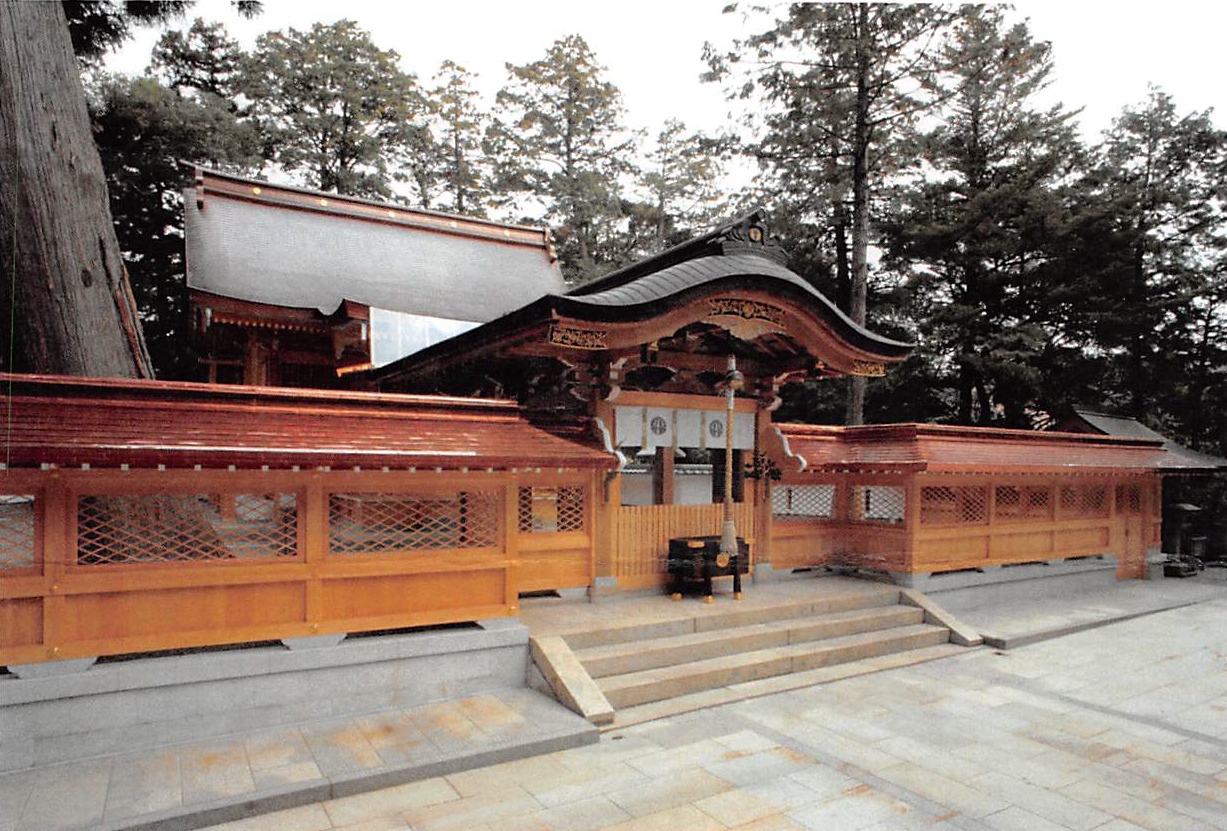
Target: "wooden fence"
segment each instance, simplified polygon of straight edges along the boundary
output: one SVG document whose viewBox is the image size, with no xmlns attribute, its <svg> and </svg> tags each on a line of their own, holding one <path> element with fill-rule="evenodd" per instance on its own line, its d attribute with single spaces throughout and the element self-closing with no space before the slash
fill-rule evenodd
<svg viewBox="0 0 1227 831">
<path fill-rule="evenodd" d="M 0 474 L 0 665 L 81 656 L 107 655 L 486 619 L 517 614 L 521 578 L 526 585 L 553 588 L 590 582 L 593 555 L 592 474 L 578 471 L 519 476 L 512 472 L 194 471 L 11 470 Z M 549 565 L 530 579 L 536 562 Z"/>
<path fill-rule="evenodd" d="M 1105 477 L 1007 477 L 933 475 L 882 477 L 848 475 L 789 479 L 773 485 L 769 556 L 776 569 L 839 563 L 904 572 L 935 572 L 1112 553 L 1118 557 L 1118 577 L 1139 577 L 1143 572 L 1146 548 L 1159 546 L 1161 501 L 1157 476 Z"/>
<path fill-rule="evenodd" d="M 668 579 L 665 564 L 670 538 L 683 536 L 716 535 L 722 532 L 724 516 L 723 504 L 616 506 L 613 573 L 621 590 L 661 585 Z M 739 537 L 751 541 L 751 563 L 755 558 L 754 505 L 750 502 L 734 503 L 734 521 Z"/>
</svg>

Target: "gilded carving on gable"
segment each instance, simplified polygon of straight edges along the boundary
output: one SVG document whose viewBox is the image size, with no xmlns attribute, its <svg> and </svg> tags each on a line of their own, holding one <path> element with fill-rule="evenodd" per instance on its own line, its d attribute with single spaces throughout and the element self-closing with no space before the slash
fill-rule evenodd
<svg viewBox="0 0 1227 831">
<path fill-rule="evenodd" d="M 851 370 L 849 374 L 857 376 L 872 377 L 883 377 L 885 374 L 885 364 L 865 361 L 853 361 Z"/>
<path fill-rule="evenodd" d="M 758 301 L 736 298 L 711 298 L 709 302 L 709 316 L 728 315 L 739 317 L 748 320 L 764 320 L 777 325 L 783 324 L 783 311 L 775 306 Z"/>
<path fill-rule="evenodd" d="M 560 325 L 551 325 L 549 332 L 548 339 L 551 344 L 572 348 L 600 350 L 607 348 L 607 332 L 601 330 L 585 329 L 577 327 Z"/>
</svg>

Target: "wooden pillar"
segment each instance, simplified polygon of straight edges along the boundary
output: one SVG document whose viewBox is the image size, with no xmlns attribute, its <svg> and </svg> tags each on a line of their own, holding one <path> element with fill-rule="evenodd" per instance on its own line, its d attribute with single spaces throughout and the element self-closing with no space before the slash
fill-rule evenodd
<svg viewBox="0 0 1227 831">
<path fill-rule="evenodd" d="M 916 555 L 921 527 L 920 519 L 921 513 L 921 495 L 922 483 L 919 476 L 912 474 L 906 478 L 905 513 L 905 536 L 904 569 L 905 573 L 916 573 Z"/>
<path fill-rule="evenodd" d="M 500 490 L 503 497 L 502 542 L 505 574 L 504 599 L 510 614 L 515 615 L 519 613 L 518 588 L 518 576 L 521 565 L 519 558 L 519 489 L 517 476 L 509 471 L 500 476 L 502 486 Z"/>
<path fill-rule="evenodd" d="M 301 486 L 297 493 L 302 500 L 299 511 L 299 545 L 306 567 L 307 576 L 305 600 L 306 623 L 313 634 L 318 632 L 327 615 L 324 605 L 323 576 L 327 554 L 330 517 L 326 486 L 323 472 L 317 470 L 296 481 L 296 486 L 305 478 L 305 486 Z"/>
<path fill-rule="evenodd" d="M 674 450 L 670 447 L 656 447 L 654 456 L 652 472 L 653 496 L 653 504 L 673 504 L 675 500 L 675 459 Z"/>
<path fill-rule="evenodd" d="M 617 474 L 599 474 L 593 493 L 594 513 L 593 517 L 594 551 L 594 578 L 614 576 L 615 571 L 615 559 L 618 548 L 617 531 L 617 513 L 621 505 L 621 476 Z M 612 435 L 615 428 L 613 403 L 599 399 L 594 402 L 592 410 L 595 418 L 599 418 Z"/>
<path fill-rule="evenodd" d="M 751 560 L 753 565 L 772 562 L 772 526 L 773 520 L 771 488 L 772 484 L 764 464 L 759 477 L 755 482 L 753 490 L 755 502 L 754 544 L 751 551 Z M 769 457 L 767 451 L 771 437 L 771 409 L 760 405 L 755 416 L 756 432 L 756 450 L 765 459 Z"/>
<path fill-rule="evenodd" d="M 42 644 L 46 651 L 46 659 L 51 660 L 66 657 L 59 653 L 63 637 L 62 627 L 65 622 L 65 602 L 62 583 L 67 565 L 76 563 L 76 536 L 75 495 L 69 492 L 59 473 L 53 473 L 47 482 L 42 498 L 43 548 L 42 553 L 43 594 L 42 601 Z"/>
<path fill-rule="evenodd" d="M 723 449 L 712 452 L 712 503 L 723 503 L 725 472 L 725 454 Z M 732 454 L 733 467 L 732 488 L 733 501 L 739 503 L 745 500 L 745 479 L 744 450 L 734 450 Z"/>
<path fill-rule="evenodd" d="M 732 487 L 732 494 L 734 502 L 740 503 L 745 501 L 745 473 L 744 450 L 735 449 L 732 453 L 733 468 Z"/>
</svg>

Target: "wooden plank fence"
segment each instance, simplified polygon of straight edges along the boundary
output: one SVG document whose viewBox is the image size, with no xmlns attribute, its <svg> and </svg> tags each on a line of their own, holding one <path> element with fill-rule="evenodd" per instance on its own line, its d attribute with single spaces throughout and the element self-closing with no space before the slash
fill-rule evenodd
<svg viewBox="0 0 1227 831">
<path fill-rule="evenodd" d="M 699 504 L 695 505 L 655 505 L 618 507 L 615 525 L 617 535 L 614 547 L 613 575 L 617 578 L 619 588 L 627 589 L 659 585 L 668 580 L 665 565 L 669 539 L 676 537 L 720 534 L 723 526 L 724 509 L 722 504 Z M 755 558 L 754 504 L 748 502 L 734 503 L 733 514 L 738 536 L 751 541 L 751 563 Z"/>
</svg>

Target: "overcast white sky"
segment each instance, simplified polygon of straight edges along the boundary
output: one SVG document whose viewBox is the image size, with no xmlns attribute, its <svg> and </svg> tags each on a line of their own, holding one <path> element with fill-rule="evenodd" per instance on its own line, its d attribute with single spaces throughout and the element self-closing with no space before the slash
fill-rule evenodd
<svg viewBox="0 0 1227 831">
<path fill-rule="evenodd" d="M 681 117 L 690 127 L 715 130 L 725 125 L 729 108 L 718 85 L 700 83 L 702 43 L 726 45 L 735 37 L 759 30 L 744 25 L 739 14 L 720 14 L 726 0 L 712 2 L 620 0 L 616 3 L 553 2 L 485 3 L 456 0 L 447 3 L 314 0 L 265 0 L 264 14 L 249 22 L 237 17 L 227 0 L 201 0 L 188 14 L 223 21 L 244 46 L 250 46 L 260 32 L 287 27 L 308 28 L 313 22 L 349 17 L 371 32 L 377 45 L 400 52 L 405 69 L 428 81 L 442 60 L 450 59 L 480 74 L 481 87 L 491 97 L 506 79 L 504 63 L 524 64 L 540 57 L 554 40 L 571 33 L 581 33 L 609 71 L 608 78 L 622 90 L 630 125 L 655 133 L 667 117 Z M 1056 67 L 1052 95 L 1072 108 L 1083 107 L 1083 135 L 1093 140 L 1124 105 L 1142 101 L 1151 82 L 1172 93 L 1181 112 L 1216 107 L 1215 122 L 1227 129 L 1227 90 L 1222 69 L 1227 29 L 1227 5 L 1219 0 L 1150 2 L 1020 2 L 1016 14 L 1029 17 L 1034 37 L 1052 42 Z M 138 74 L 146 65 L 157 32 L 140 31 L 137 38 L 108 61 L 108 69 Z"/>
</svg>

